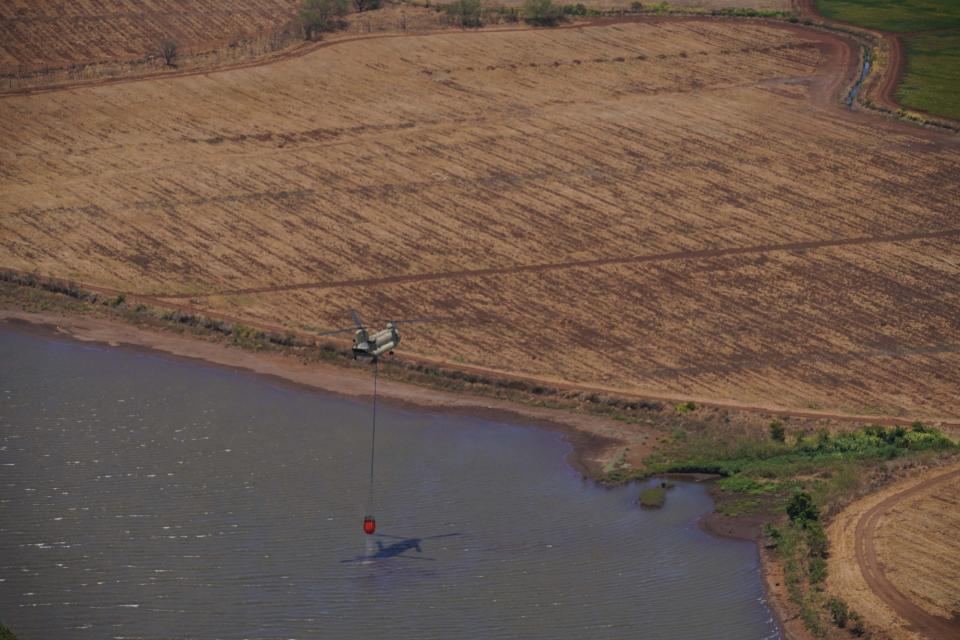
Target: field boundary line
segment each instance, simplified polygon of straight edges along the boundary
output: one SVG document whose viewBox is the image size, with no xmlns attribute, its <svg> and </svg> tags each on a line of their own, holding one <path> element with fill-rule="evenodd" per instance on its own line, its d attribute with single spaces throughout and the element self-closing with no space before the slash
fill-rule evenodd
<svg viewBox="0 0 960 640">
<path fill-rule="evenodd" d="M 666 253 L 604 258 L 463 270 L 319 282 L 306 282 L 272 286 L 231 289 L 205 293 L 151 293 L 150 297 L 157 299 L 207 298 L 213 296 L 230 296 L 275 293 L 308 289 L 323 290 L 353 287 L 377 286 L 527 273 L 533 273 L 591 267 L 664 262 L 788 251 L 804 252 L 825 248 L 944 238 L 960 235 L 960 227 L 932 232 L 920 232 L 826 240 L 814 240 L 785 243 L 671 252 Z"/>
</svg>

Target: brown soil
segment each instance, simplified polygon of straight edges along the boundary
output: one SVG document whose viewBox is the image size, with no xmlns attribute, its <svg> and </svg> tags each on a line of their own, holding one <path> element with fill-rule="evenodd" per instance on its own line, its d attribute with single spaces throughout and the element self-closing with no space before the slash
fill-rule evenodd
<svg viewBox="0 0 960 640">
<path fill-rule="evenodd" d="M 137 83 L 124 82 L 1 100 L 0 265 L 81 281 L 88 286 L 259 326 L 308 333 L 343 325 L 352 306 L 376 324 L 392 316 L 439 316 L 449 320 L 406 332 L 402 350 L 411 357 L 468 369 L 624 394 L 816 415 L 837 415 L 880 420 L 960 421 L 957 268 L 958 139 L 840 109 L 835 100 L 856 62 L 856 43 L 824 32 L 760 21 L 646 18 L 552 30 L 523 29 L 344 40 L 269 65 Z"/>
<path fill-rule="evenodd" d="M 176 39 L 182 51 L 203 50 L 278 29 L 295 16 L 298 4 L 297 0 L 232 0 L 228 4 L 215 0 L 165 0 L 161 3 L 146 3 L 133 0 L 112 0 L 101 2 L 87 0 L 65 3 L 54 0 L 0 0 L 0 73 L 27 72 L 37 69 L 98 62 L 135 59 L 157 51 L 161 42 L 167 39 Z"/>
<path fill-rule="evenodd" d="M 836 517 L 828 529 L 831 545 L 828 585 L 830 591 L 841 595 L 872 627 L 882 629 L 893 638 L 930 638 L 935 640 L 956 638 L 960 632 L 960 619 L 931 613 L 928 609 L 932 601 L 949 602 L 955 595 L 956 584 L 949 568 L 957 565 L 960 552 L 955 536 L 956 524 L 941 526 L 930 520 L 942 514 L 942 507 L 925 510 L 931 525 L 926 530 L 929 536 L 923 553 L 904 558 L 903 562 L 891 562 L 891 557 L 878 555 L 878 528 L 888 514 L 919 498 L 936 502 L 942 498 L 953 499 L 960 468 L 955 467 L 928 470 L 850 505 Z M 902 571 L 905 563 L 921 564 L 925 555 L 940 559 L 931 573 L 927 572 L 922 583 L 911 585 L 911 589 L 924 591 L 917 602 L 896 587 L 888 574 L 891 570 Z M 904 512 L 886 526 L 898 528 L 898 522 L 912 527 L 923 512 L 915 507 L 908 513 Z M 910 544 L 902 531 L 899 535 L 902 544 Z M 887 537 L 899 534 L 887 532 Z"/>
</svg>

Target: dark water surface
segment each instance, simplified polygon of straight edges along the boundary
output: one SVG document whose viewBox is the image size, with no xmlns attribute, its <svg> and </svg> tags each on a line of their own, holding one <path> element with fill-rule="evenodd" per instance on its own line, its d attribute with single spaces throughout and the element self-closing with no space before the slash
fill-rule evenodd
<svg viewBox="0 0 960 640">
<path fill-rule="evenodd" d="M 378 434 L 378 531 L 395 537 L 365 537 L 360 531 L 367 490 L 370 405 L 274 383 L 266 379 L 141 352 L 91 346 L 0 329 L 0 618 L 24 640 L 132 638 L 536 638 L 755 639 L 779 637 L 763 597 L 756 550 L 751 543 L 711 538 L 694 524 L 712 506 L 703 486 L 683 483 L 670 492 L 666 508 L 648 512 L 636 507 L 638 485 L 607 491 L 584 481 L 563 462 L 568 446 L 557 433 L 509 424 L 381 407 Z"/>
</svg>

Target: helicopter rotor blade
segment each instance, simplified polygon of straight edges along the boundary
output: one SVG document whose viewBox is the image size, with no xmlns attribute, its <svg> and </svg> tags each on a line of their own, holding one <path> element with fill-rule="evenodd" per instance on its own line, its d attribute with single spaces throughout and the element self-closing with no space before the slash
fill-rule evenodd
<svg viewBox="0 0 960 640">
<path fill-rule="evenodd" d="M 414 318 L 395 320 L 391 320 L 392 323 L 397 324 L 424 323 L 441 322 L 447 319 L 435 317 L 417 317 L 419 318 Z"/>
<path fill-rule="evenodd" d="M 359 315 L 356 310 L 352 309 L 350 311 L 353 320 L 355 324 L 357 329 L 362 329 L 364 328 Z"/>
<path fill-rule="evenodd" d="M 352 332 L 356 331 L 356 327 L 348 327 L 329 331 L 317 333 L 314 335 L 319 336 L 324 336 L 333 335 L 341 333 Z"/>
</svg>

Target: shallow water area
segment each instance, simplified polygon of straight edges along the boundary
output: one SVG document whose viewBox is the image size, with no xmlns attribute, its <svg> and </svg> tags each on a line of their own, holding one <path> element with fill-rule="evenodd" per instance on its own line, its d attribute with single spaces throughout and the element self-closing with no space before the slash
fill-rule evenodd
<svg viewBox="0 0 960 640">
<path fill-rule="evenodd" d="M 370 404 L 309 391 L 260 377 L 139 351 L 91 345 L 0 329 L 0 618 L 22 638 L 451 638 L 774 638 L 779 633 L 764 602 L 757 553 L 753 543 L 713 538 L 700 530 L 695 521 L 712 507 L 704 486 L 678 482 L 659 511 L 637 507 L 638 485 L 607 490 L 581 479 L 563 460 L 569 447 L 559 434 L 532 427 L 382 406 L 378 410 L 375 511 L 378 535 L 366 536 L 360 530 L 367 504 Z"/>
</svg>

